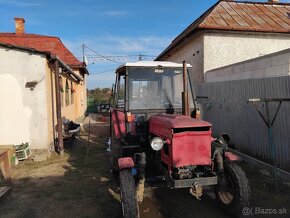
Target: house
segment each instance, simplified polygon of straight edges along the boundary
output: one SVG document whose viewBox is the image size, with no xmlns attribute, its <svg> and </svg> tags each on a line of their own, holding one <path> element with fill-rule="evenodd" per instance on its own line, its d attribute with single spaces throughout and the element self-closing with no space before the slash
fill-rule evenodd
<svg viewBox="0 0 290 218">
<path fill-rule="evenodd" d="M 290 3 L 283 3 L 276 0 L 270 0 L 266 2 L 233 1 L 227 0 L 220 0 L 190 25 L 179 35 L 175 38 L 172 42 L 155 60 L 159 60 L 179 62 L 186 61 L 192 65 L 192 78 L 195 84 L 200 84 L 204 82 L 204 74 L 210 70 L 254 58 L 271 53 L 290 48 Z"/>
<path fill-rule="evenodd" d="M 84 63 L 80 62 L 65 46 L 58 37 L 45 36 L 25 33 L 24 28 L 25 19 L 19 18 L 15 18 L 15 25 L 16 29 L 15 33 L 0 33 L 0 62 L 1 66 L 0 73 L 0 97 L 1 101 L 0 114 L 1 131 L 0 132 L 0 146 L 10 144 L 17 145 L 28 142 L 30 144 L 30 148 L 45 151 L 49 151 L 54 144 L 56 137 L 62 144 L 62 137 L 58 137 L 62 130 L 62 123 L 64 119 L 69 119 L 75 121 L 79 120 L 84 116 L 86 109 L 86 76 L 88 72 Z"/>
</svg>

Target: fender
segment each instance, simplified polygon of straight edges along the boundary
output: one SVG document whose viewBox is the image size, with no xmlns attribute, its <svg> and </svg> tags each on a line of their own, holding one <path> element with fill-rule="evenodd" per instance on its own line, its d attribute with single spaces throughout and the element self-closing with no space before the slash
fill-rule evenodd
<svg viewBox="0 0 290 218">
<path fill-rule="evenodd" d="M 225 156 L 227 160 L 232 161 L 239 161 L 240 159 L 240 157 L 232 152 L 225 152 Z"/>
<path fill-rule="evenodd" d="M 132 158 L 130 157 L 122 157 L 124 158 L 119 158 L 118 161 L 118 165 L 120 170 L 128 168 L 133 168 L 134 166 L 134 162 Z"/>
</svg>

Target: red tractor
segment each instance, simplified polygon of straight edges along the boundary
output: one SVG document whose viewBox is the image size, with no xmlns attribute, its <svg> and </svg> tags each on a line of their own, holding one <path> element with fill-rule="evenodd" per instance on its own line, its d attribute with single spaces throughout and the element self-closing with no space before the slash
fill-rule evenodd
<svg viewBox="0 0 290 218">
<path fill-rule="evenodd" d="M 237 215 L 249 204 L 250 190 L 245 173 L 236 163 L 237 157 L 226 150 L 229 142 L 229 137 L 226 133 L 217 139 L 212 138 L 211 124 L 196 118 L 196 99 L 188 70 L 191 66 L 185 63 L 179 64 L 170 62 L 146 61 L 140 61 L 135 63 L 127 63 L 119 67 L 116 72 L 116 81 L 113 93 L 113 105 L 111 109 L 111 139 L 112 165 L 113 171 L 118 173 L 120 182 L 123 217 L 139 217 L 139 204 L 143 199 L 144 185 L 145 181 L 159 181 L 171 188 L 189 188 L 191 194 L 199 200 L 202 195 L 204 186 L 215 186 L 216 199 L 221 208 L 230 215 Z"/>
</svg>

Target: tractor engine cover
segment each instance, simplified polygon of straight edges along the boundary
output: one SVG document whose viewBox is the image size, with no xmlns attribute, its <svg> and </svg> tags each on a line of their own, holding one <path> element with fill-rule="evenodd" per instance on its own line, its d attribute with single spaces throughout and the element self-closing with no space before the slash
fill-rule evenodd
<svg viewBox="0 0 290 218">
<path fill-rule="evenodd" d="M 161 158 L 164 163 L 170 166 L 175 167 L 181 167 L 193 165 L 211 165 L 211 143 L 212 139 L 211 136 L 212 132 L 211 129 L 212 125 L 209 123 L 198 119 L 194 119 L 190 117 L 182 115 L 170 114 L 157 114 L 159 115 L 152 116 L 149 121 L 149 132 L 163 139 L 165 143 L 161 151 Z"/>
</svg>

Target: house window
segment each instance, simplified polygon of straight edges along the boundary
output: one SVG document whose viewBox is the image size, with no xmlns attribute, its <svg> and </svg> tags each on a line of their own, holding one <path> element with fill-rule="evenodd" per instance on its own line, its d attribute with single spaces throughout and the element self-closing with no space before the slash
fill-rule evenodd
<svg viewBox="0 0 290 218">
<path fill-rule="evenodd" d="M 68 80 L 66 80 L 65 95 L 65 105 L 68 106 L 69 106 L 69 87 Z"/>
<path fill-rule="evenodd" d="M 72 82 L 71 83 L 71 104 L 74 104 L 74 94 L 75 90 Z"/>
</svg>

